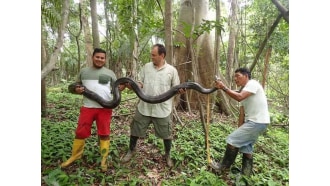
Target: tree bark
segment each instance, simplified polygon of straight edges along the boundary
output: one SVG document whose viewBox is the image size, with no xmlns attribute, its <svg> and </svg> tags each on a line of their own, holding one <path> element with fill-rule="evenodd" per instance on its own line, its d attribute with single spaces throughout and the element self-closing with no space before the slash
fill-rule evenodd
<svg viewBox="0 0 330 186">
<path fill-rule="evenodd" d="M 58 60 L 58 56 L 62 47 L 63 43 L 65 29 L 68 21 L 69 7 L 69 1 L 67 0 L 63 0 L 62 12 L 61 17 L 61 23 L 58 30 L 58 35 L 57 39 L 53 52 L 50 57 L 45 67 L 42 69 L 41 74 L 41 80 L 45 78 L 49 72 L 51 72 L 55 66 L 55 65 Z"/>
<path fill-rule="evenodd" d="M 138 38 L 138 34 L 137 13 L 138 4 L 137 6 L 137 0 L 133 0 L 132 20 L 133 24 L 132 28 L 131 45 L 131 53 L 132 51 L 131 63 L 128 64 L 128 67 L 126 76 L 135 79 L 137 76 L 137 71 L 138 53 L 138 45 L 139 47 Z"/>
<path fill-rule="evenodd" d="M 263 75 L 262 84 L 262 86 L 265 90 L 265 86 L 267 78 L 268 69 L 270 56 L 271 56 L 272 47 L 269 47 L 266 53 L 264 68 Z"/>
<path fill-rule="evenodd" d="M 237 2 L 236 0 L 232 0 L 231 3 L 231 13 L 229 17 L 229 25 L 230 31 L 229 35 L 228 48 L 227 56 L 226 71 L 226 79 L 229 84 L 227 85 L 230 87 L 232 87 L 232 83 L 231 78 L 233 74 L 233 66 L 235 59 L 236 42 L 238 26 L 237 15 Z"/>
<path fill-rule="evenodd" d="M 68 28 L 69 34 L 73 36 L 72 37 L 76 38 L 75 39 L 77 47 L 77 59 L 76 57 L 77 62 L 77 66 L 76 69 L 74 65 L 73 64 L 70 74 L 69 71 L 67 70 L 66 69 L 67 73 L 67 79 L 68 81 L 68 77 L 72 75 L 74 76 L 75 75 L 78 73 L 81 66 L 81 51 L 80 42 L 80 38 L 82 31 L 82 17 L 81 3 L 78 3 L 79 21 L 79 29 L 77 35 Z M 71 53 L 70 50 L 66 49 L 65 51 L 70 53 L 73 57 L 74 54 Z"/>
<path fill-rule="evenodd" d="M 166 54 L 165 60 L 170 64 L 174 64 L 172 63 L 173 57 L 173 50 L 172 27 L 172 0 L 165 0 L 165 37 L 165 45 L 167 56 Z"/>
<path fill-rule="evenodd" d="M 41 79 L 41 117 L 46 117 L 47 115 L 47 105 L 46 88 L 46 78 L 42 78 L 44 79 Z M 46 44 L 46 40 L 44 34 L 41 34 L 41 70 L 44 67 L 47 61 L 47 52 L 46 48 L 47 48 Z M 43 33 L 43 27 L 41 30 L 41 33 Z"/>
<path fill-rule="evenodd" d="M 282 15 L 284 19 L 288 24 L 289 22 L 289 10 L 288 10 L 277 0 L 272 0 L 272 1 L 275 5 L 279 11 Z"/>
<path fill-rule="evenodd" d="M 215 45 L 214 49 L 215 57 L 215 64 L 214 68 L 215 70 L 215 74 L 218 75 L 219 73 L 219 68 L 220 54 L 220 50 L 221 34 L 219 30 L 217 28 L 215 31 Z M 220 22 L 221 13 L 220 4 L 220 0 L 215 0 L 216 4 L 216 21 L 219 22 Z"/>
<path fill-rule="evenodd" d="M 110 12 L 109 5 L 109 0 L 104 0 L 104 10 L 106 26 L 106 38 L 108 41 L 107 43 L 106 41 L 106 46 L 105 50 L 107 51 L 107 56 L 106 61 L 107 67 L 111 68 L 109 69 L 114 69 L 115 73 L 116 71 L 112 65 L 111 66 L 112 59 L 111 38 L 111 23 L 109 17 L 111 16 L 108 13 Z"/>
<path fill-rule="evenodd" d="M 221 33 L 217 28 L 215 31 L 215 45 L 214 49 L 215 57 L 215 63 L 214 65 L 215 73 L 220 79 L 224 79 L 219 70 L 221 65 L 220 60 L 220 43 L 222 42 L 221 37 Z M 213 100 L 217 100 L 216 99 L 218 96 L 222 101 L 215 104 L 212 104 L 213 108 L 212 106 L 211 110 L 214 110 L 214 105 L 217 105 L 219 108 L 219 112 L 226 114 L 224 115 L 228 115 L 231 113 L 227 105 L 230 105 L 230 101 L 228 97 L 220 91 L 218 91 L 218 92 L 214 94 Z M 219 22 L 220 22 L 221 14 L 221 9 L 220 0 L 216 0 L 216 21 Z"/>
<path fill-rule="evenodd" d="M 99 48 L 100 46 L 99 32 L 98 25 L 97 5 L 97 1 L 95 0 L 90 0 L 91 15 L 92 29 L 93 43 L 93 47 L 95 48 Z"/>
<path fill-rule="evenodd" d="M 203 86 L 208 88 L 214 85 L 213 84 L 215 74 L 214 65 L 215 65 L 214 58 L 214 49 L 211 40 L 210 34 L 206 33 L 201 34 L 197 39 L 193 38 L 195 35 L 192 34 L 192 29 L 198 27 L 202 23 L 203 19 L 207 19 L 209 1 L 207 0 L 194 1 L 190 0 L 181 0 L 181 4 L 175 38 L 174 60 L 177 68 L 180 73 L 179 74 L 181 82 L 190 81 L 195 81 Z M 195 91 L 189 91 L 188 96 L 189 103 L 192 109 L 195 109 L 199 107 L 198 97 L 201 97 L 202 102 L 206 103 L 206 95 L 201 95 Z M 185 103 L 181 101 L 181 105 L 184 109 L 187 107 Z M 183 95 L 182 97 L 183 100 L 187 100 Z M 211 71 L 208 69 L 214 69 Z"/>
<path fill-rule="evenodd" d="M 80 0 L 80 2 L 82 6 L 82 22 L 84 34 L 85 43 L 86 57 L 86 63 L 81 65 L 82 66 L 86 65 L 87 66 L 92 66 L 93 64 L 92 59 L 93 47 L 92 36 L 91 34 L 89 25 L 88 20 L 88 14 L 89 16 L 87 9 L 87 5 L 85 1 Z M 78 70 L 80 70 L 79 68 Z"/>
</svg>

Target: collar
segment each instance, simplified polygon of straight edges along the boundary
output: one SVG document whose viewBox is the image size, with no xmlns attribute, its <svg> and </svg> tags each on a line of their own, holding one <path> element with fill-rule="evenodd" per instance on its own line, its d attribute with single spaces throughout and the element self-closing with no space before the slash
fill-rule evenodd
<svg viewBox="0 0 330 186">
<path fill-rule="evenodd" d="M 158 66 L 153 65 L 155 69 L 160 70 L 166 67 L 168 64 L 165 59 L 164 62 L 163 66 L 162 66 L 158 68 L 156 67 Z"/>
</svg>

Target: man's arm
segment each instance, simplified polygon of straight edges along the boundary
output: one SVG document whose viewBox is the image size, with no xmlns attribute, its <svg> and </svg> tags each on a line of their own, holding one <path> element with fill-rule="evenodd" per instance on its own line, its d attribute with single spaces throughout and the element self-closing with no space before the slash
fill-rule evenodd
<svg viewBox="0 0 330 186">
<path fill-rule="evenodd" d="M 245 99 L 251 95 L 253 94 L 247 91 L 235 92 L 237 91 L 231 90 L 229 89 L 225 87 L 225 88 L 222 89 L 224 92 L 232 98 L 239 102 Z"/>
<path fill-rule="evenodd" d="M 228 95 L 232 98 L 239 102 L 245 99 L 251 95 L 252 95 L 252 93 L 247 91 L 242 90 L 241 92 L 237 92 L 233 90 L 228 89 L 221 80 L 216 80 L 215 83 L 215 87 L 219 89 L 221 89 Z"/>
</svg>

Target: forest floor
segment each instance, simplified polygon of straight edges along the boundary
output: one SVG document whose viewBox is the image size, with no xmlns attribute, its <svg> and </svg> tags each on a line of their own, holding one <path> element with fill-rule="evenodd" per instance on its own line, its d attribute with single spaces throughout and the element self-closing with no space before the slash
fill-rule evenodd
<svg viewBox="0 0 330 186">
<path fill-rule="evenodd" d="M 71 148 L 81 101 L 80 97 L 55 92 L 49 94 L 48 116 L 42 119 L 42 185 L 159 185 L 239 185 L 238 175 L 230 174 L 220 176 L 208 166 L 208 157 L 218 161 L 222 158 L 225 148 L 225 137 L 236 128 L 236 122 L 234 118 L 215 113 L 210 122 L 208 132 L 208 142 L 209 148 L 207 150 L 205 129 L 201 123 L 199 111 L 188 112 L 184 111 L 178 111 L 176 117 L 180 120 L 174 120 L 173 131 L 172 159 L 175 164 L 173 168 L 168 168 L 164 156 L 163 142 L 155 136 L 152 125 L 148 130 L 147 137 L 138 141 L 137 150 L 134 157 L 128 163 L 120 163 L 127 151 L 129 142 L 129 125 L 135 112 L 136 100 L 128 97 L 114 110 L 111 125 L 111 137 L 110 152 L 108 160 L 108 170 L 105 174 L 100 171 L 100 157 L 95 125 L 93 125 L 91 138 L 87 138 L 83 157 L 64 169 L 59 168 L 60 163 L 66 160 L 71 154 Z M 256 155 L 254 169 L 255 175 L 250 178 L 239 178 L 241 181 L 256 185 L 261 184 L 288 185 L 288 129 L 275 127 L 261 137 L 255 148 Z M 240 167 L 241 158 L 238 154 L 233 167 Z"/>
</svg>

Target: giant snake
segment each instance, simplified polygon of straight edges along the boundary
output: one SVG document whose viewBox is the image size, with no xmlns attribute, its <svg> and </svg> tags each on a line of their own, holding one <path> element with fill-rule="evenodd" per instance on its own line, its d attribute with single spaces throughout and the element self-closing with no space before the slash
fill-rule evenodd
<svg viewBox="0 0 330 186">
<path fill-rule="evenodd" d="M 179 89 L 192 89 L 204 94 L 208 94 L 212 93 L 218 89 L 215 87 L 208 89 L 207 89 L 203 87 L 199 84 L 195 82 L 185 82 L 181 84 L 172 87 L 172 88 L 165 92 L 159 95 L 155 96 L 146 95 L 141 89 L 138 85 L 133 79 L 127 77 L 123 77 L 117 79 L 112 86 L 113 99 L 111 101 L 107 101 L 100 96 L 94 92 L 84 87 L 84 91 L 82 94 L 86 97 L 95 101 L 105 108 L 109 108 L 112 109 L 116 107 L 120 104 L 121 100 L 121 95 L 120 91 L 118 87 L 121 84 L 128 83 L 131 85 L 132 89 L 137 95 L 140 99 L 148 103 L 154 104 L 163 102 L 169 99 L 178 93 Z M 77 85 L 82 86 L 84 86 L 78 83 L 73 83 L 68 86 L 68 88 L 69 92 L 73 93 L 75 92 L 75 88 Z"/>
<path fill-rule="evenodd" d="M 70 84 L 68 88 L 70 93 L 75 93 L 75 87 L 79 85 L 84 87 L 84 91 L 82 94 L 88 98 L 95 101 L 105 108 L 109 108 L 112 109 L 116 107 L 120 104 L 121 100 L 121 94 L 119 88 L 120 84 L 128 83 L 131 85 L 132 89 L 137 95 L 140 99 L 148 103 L 154 104 L 163 102 L 169 99 L 178 93 L 179 89 L 192 89 L 204 94 L 208 94 L 212 93 L 219 88 L 214 87 L 209 89 L 204 88 L 199 84 L 195 82 L 185 82 L 181 84 L 174 86 L 170 89 L 162 94 L 155 96 L 146 95 L 141 89 L 138 85 L 133 79 L 127 77 L 123 77 L 116 80 L 112 87 L 113 98 L 110 102 L 105 100 L 100 96 L 94 92 L 88 89 L 79 83 L 74 83 Z M 209 152 L 209 148 L 208 127 L 203 126 L 205 133 L 205 137 L 208 163 L 212 162 L 211 161 Z M 209 113 L 209 106 L 208 111 Z"/>
</svg>

